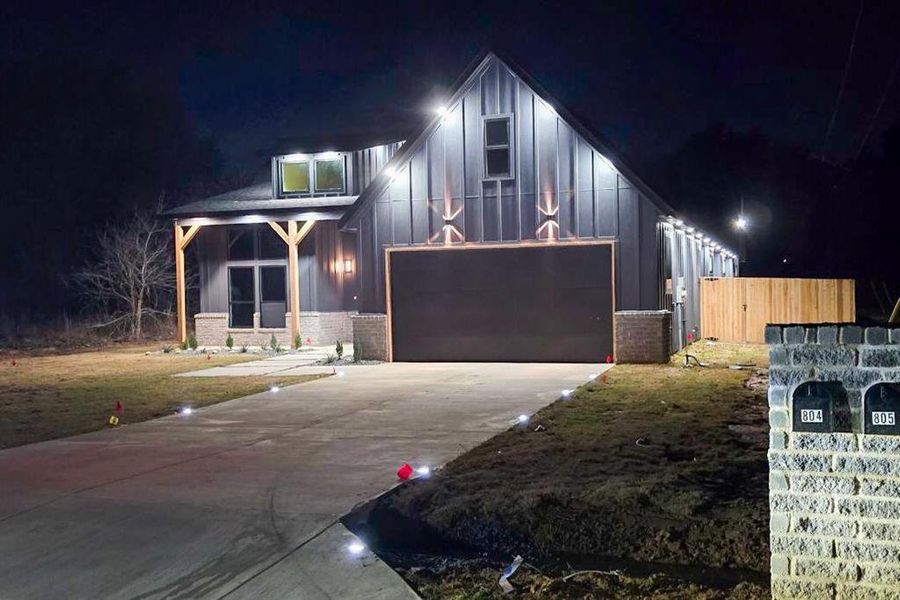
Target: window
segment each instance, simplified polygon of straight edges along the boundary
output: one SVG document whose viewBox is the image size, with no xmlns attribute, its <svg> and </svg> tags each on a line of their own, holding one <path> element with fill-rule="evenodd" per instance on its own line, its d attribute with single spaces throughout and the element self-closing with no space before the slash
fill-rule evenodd
<svg viewBox="0 0 900 600">
<path fill-rule="evenodd" d="M 259 271 L 260 275 L 260 326 L 264 328 L 285 328 L 285 315 L 287 306 L 286 277 L 286 268 L 282 266 L 260 266 Z"/>
<path fill-rule="evenodd" d="M 287 246 L 278 234 L 268 225 L 263 225 L 259 231 L 259 258 L 265 260 L 287 259 Z M 280 223 L 282 229 L 287 230 L 287 223 Z"/>
<path fill-rule="evenodd" d="M 315 160 L 315 188 L 316 192 L 328 192 L 343 191 L 344 187 L 343 158 L 320 160 Z"/>
<path fill-rule="evenodd" d="M 485 178 L 492 179 L 513 178 L 512 159 L 511 130 L 511 116 L 484 119 L 484 152 Z"/>
<path fill-rule="evenodd" d="M 281 177 L 282 193 L 307 193 L 310 191 L 309 178 L 309 161 L 301 161 L 299 162 L 281 162 Z"/>
<path fill-rule="evenodd" d="M 253 267 L 229 267 L 228 271 L 229 283 L 229 327 L 238 328 L 250 328 L 254 326 L 253 319 L 255 308 L 255 290 L 254 271 Z"/>
<path fill-rule="evenodd" d="M 228 260 L 253 260 L 255 256 L 254 243 L 254 228 L 248 227 L 233 227 L 228 229 L 228 249 L 227 256 Z"/>
</svg>

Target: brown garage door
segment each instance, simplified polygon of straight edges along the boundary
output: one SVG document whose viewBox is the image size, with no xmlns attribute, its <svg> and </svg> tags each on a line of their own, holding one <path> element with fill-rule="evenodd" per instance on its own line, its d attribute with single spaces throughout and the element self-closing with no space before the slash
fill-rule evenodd
<svg viewBox="0 0 900 600">
<path fill-rule="evenodd" d="M 399 361 L 476 361 L 601 362 L 612 352 L 612 245 L 604 244 L 526 248 L 454 249 L 390 252 L 390 262 L 393 359 Z"/>
</svg>

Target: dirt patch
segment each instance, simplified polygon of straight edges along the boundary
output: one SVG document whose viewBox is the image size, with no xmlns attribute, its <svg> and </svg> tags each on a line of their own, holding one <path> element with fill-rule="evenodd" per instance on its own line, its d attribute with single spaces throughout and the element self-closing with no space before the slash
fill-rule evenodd
<svg viewBox="0 0 900 600">
<path fill-rule="evenodd" d="M 634 565 L 679 565 L 744 572 L 762 588 L 768 567 L 768 535 L 767 434 L 764 347 L 703 346 L 705 367 L 682 368 L 679 356 L 668 366 L 622 365 L 534 416 L 527 427 L 515 428 L 495 437 L 449 464 L 432 479 L 401 488 L 382 499 L 374 513 L 405 520 L 427 531 L 433 547 L 435 538 L 466 560 L 477 554 L 492 562 L 492 585 L 496 587 L 496 562 L 521 554 L 531 563 L 560 569 L 578 564 L 610 565 L 612 558 Z M 656 596 L 640 589 L 663 590 L 673 582 L 671 575 L 650 584 L 641 573 L 634 582 L 626 579 L 641 569 L 631 568 L 623 576 L 589 578 L 565 585 L 593 585 L 596 597 L 635 597 L 604 591 L 609 585 L 643 597 L 758 597 L 717 575 L 683 584 L 684 595 Z M 435 571 L 433 559 L 443 553 L 432 548 L 416 557 L 416 543 L 400 546 L 393 542 L 382 548 L 426 597 L 455 597 L 428 593 L 434 586 L 454 589 L 467 579 L 472 585 L 481 578 L 479 564 Z M 548 587 L 541 597 L 553 597 L 557 577 L 528 583 Z M 729 368 L 735 358 L 758 366 L 743 371 Z M 410 531 L 409 525 L 390 529 Z"/>
</svg>

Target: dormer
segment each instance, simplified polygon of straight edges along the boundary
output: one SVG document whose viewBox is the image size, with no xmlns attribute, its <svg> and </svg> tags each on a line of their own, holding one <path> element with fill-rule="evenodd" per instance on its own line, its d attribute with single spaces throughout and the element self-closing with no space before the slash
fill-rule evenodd
<svg viewBox="0 0 900 600">
<path fill-rule="evenodd" d="M 273 198 L 279 198 L 342 196 L 348 194 L 348 161 L 351 153 L 331 151 L 327 152 L 287 154 L 273 157 L 272 164 Z"/>
</svg>

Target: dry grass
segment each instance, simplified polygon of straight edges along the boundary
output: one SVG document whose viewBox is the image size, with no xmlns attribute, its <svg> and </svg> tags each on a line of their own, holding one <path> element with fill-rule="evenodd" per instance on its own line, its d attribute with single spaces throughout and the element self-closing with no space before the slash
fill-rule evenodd
<svg viewBox="0 0 900 600">
<path fill-rule="evenodd" d="M 145 355 L 146 350 L 157 350 L 158 346 L 127 346 L 113 349 L 54 356 L 15 357 L 16 366 L 9 355 L 0 364 L 0 448 L 9 447 L 103 429 L 118 400 L 124 405 L 121 424 L 134 423 L 170 414 L 184 404 L 199 407 L 263 391 L 276 382 L 284 385 L 308 381 L 319 376 L 291 377 L 242 377 L 172 378 L 175 373 L 254 360 L 257 356 L 235 355 L 187 356 L 172 354 Z"/>
<path fill-rule="evenodd" d="M 385 499 L 391 509 L 431 527 L 446 539 L 501 557 L 522 554 L 534 561 L 615 558 L 642 564 L 662 563 L 768 572 L 767 406 L 765 376 L 748 371 L 727 368 L 733 362 L 750 362 L 766 367 L 766 347 L 699 343 L 690 349 L 711 367 L 682 368 L 683 358 L 675 357 L 669 365 L 619 365 L 604 378 L 580 387 L 570 400 L 559 401 L 536 414 L 527 428 L 515 428 L 492 439 L 449 464 L 437 477 Z M 494 579 L 487 588 L 460 593 L 460 578 L 479 577 L 473 572 L 429 578 L 424 571 L 410 578 L 427 598 L 456 597 L 502 598 Z M 698 591 L 676 586 L 678 592 L 646 589 L 639 597 L 687 598 Z M 586 596 L 579 590 L 576 597 L 624 597 L 598 588 Z M 545 597 L 545 591 L 525 598 Z M 717 592 L 708 597 L 731 597 Z"/>
</svg>

